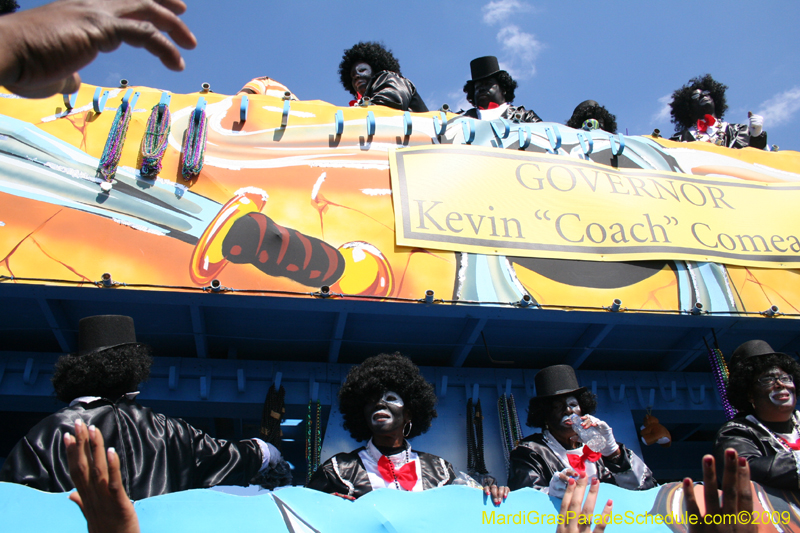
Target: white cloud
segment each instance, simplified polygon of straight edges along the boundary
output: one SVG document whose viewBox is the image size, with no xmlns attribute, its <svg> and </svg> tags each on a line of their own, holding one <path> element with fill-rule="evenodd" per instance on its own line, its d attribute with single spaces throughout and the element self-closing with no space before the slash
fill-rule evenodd
<svg viewBox="0 0 800 533">
<path fill-rule="evenodd" d="M 485 24 L 492 25 L 503 22 L 516 13 L 527 12 L 532 11 L 532 6 L 526 3 L 515 0 L 495 0 L 490 2 L 482 8 L 484 13 L 483 18 Z"/>
<path fill-rule="evenodd" d="M 518 19 L 517 14 L 534 11 L 533 6 L 520 0 L 493 0 L 482 7 L 483 15 L 483 22 L 489 26 L 501 25 L 497 35 L 497 40 L 502 46 L 505 55 L 501 62 L 501 68 L 508 71 L 514 78 L 523 79 L 533 76 L 536 72 L 535 61 L 541 51 L 546 46 L 536 38 L 534 34 L 523 31 L 517 25 L 510 22 Z"/>
<path fill-rule="evenodd" d="M 672 100 L 672 94 L 670 93 L 658 99 L 658 101 L 661 106 L 658 112 L 651 117 L 651 124 L 659 124 L 666 121 L 670 121 L 670 113 L 671 109 L 669 104 Z"/>
<path fill-rule="evenodd" d="M 770 126 L 784 124 L 791 121 L 794 114 L 800 110 L 800 87 L 795 87 L 776 95 L 762 103 L 756 113 L 763 116 L 764 120 L 764 127 L 768 129 Z"/>
<path fill-rule="evenodd" d="M 523 79 L 534 75 L 536 71 L 535 60 L 544 46 L 533 34 L 521 31 L 519 27 L 515 25 L 509 25 L 504 27 L 498 32 L 497 39 L 502 45 L 504 50 L 510 55 L 512 59 L 507 66 L 512 75 Z"/>
</svg>

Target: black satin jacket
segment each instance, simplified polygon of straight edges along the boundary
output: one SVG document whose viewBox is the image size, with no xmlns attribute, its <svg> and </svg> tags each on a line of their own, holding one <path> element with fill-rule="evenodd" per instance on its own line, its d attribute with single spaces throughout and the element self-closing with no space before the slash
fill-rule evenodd
<svg viewBox="0 0 800 533">
<path fill-rule="evenodd" d="M 369 97 L 372 104 L 386 106 L 403 111 L 422 112 L 427 112 L 428 108 L 416 91 L 414 84 L 405 78 L 391 71 L 381 71 L 371 79 L 365 90 L 365 97 Z"/>
<path fill-rule="evenodd" d="M 532 110 L 528 110 L 522 106 L 514 106 L 509 104 L 508 108 L 502 114 L 501 118 L 517 123 L 535 123 L 542 122 L 542 119 Z M 464 112 L 463 111 L 463 116 L 477 119 L 478 116 L 476 108 L 471 108 Z"/>
<path fill-rule="evenodd" d="M 0 471 L 0 481 L 19 483 L 47 492 L 66 492 L 74 487 L 70 477 L 63 438 L 65 433 L 74 433 L 74 421 L 79 417 L 88 425 L 95 425 L 101 432 L 107 447 L 114 447 L 120 458 L 121 475 L 127 495 L 134 500 L 189 489 L 210 487 L 218 484 L 245 485 L 258 473 L 262 463 L 261 452 L 256 442 L 252 440 L 237 442 L 214 439 L 180 419 L 166 417 L 123 397 L 115 403 L 104 399 L 65 408 L 49 416 L 38 424 L 13 448 Z"/>
<path fill-rule="evenodd" d="M 746 458 L 750 467 L 751 480 L 766 486 L 797 491 L 800 487 L 800 478 L 798 472 L 800 465 L 794 454 L 782 446 L 774 435 L 749 417 L 738 416 L 722 426 L 716 435 L 714 451 L 718 468 L 724 465 L 724 451 L 728 448 L 734 448 L 740 456 Z M 794 416 L 799 416 L 796 410 Z"/>
<path fill-rule="evenodd" d="M 309 488 L 330 494 L 335 492 L 358 498 L 373 490 L 366 470 L 358 454 L 366 448 L 362 447 L 348 453 L 340 453 L 330 458 L 318 468 L 306 486 Z M 451 464 L 438 456 L 413 450 L 418 455 L 421 466 L 423 490 L 426 490 L 452 484 L 457 477 Z"/>
<path fill-rule="evenodd" d="M 524 439 L 520 443 L 510 454 L 510 468 L 508 485 L 511 490 L 515 490 L 525 487 L 540 489 L 548 489 L 552 477 L 565 468 L 561 460 L 546 444 L 542 433 L 535 433 Z M 597 474 L 600 482 L 609 483 L 630 490 L 645 490 L 656 486 L 656 480 L 648 467 L 644 464 L 644 479 L 639 479 L 632 469 L 632 462 L 642 460 L 622 444 L 618 442 L 621 451 L 620 462 L 604 461 L 602 457 L 596 462 Z"/>
<path fill-rule="evenodd" d="M 760 149 L 765 149 L 767 145 L 767 134 L 764 130 L 759 136 L 749 136 L 749 126 L 746 124 L 732 124 L 723 122 L 724 132 L 723 134 L 722 145 L 730 148 L 739 149 L 749 147 Z M 692 133 L 686 128 L 672 136 L 669 140 L 681 142 L 694 142 L 696 140 Z"/>
</svg>

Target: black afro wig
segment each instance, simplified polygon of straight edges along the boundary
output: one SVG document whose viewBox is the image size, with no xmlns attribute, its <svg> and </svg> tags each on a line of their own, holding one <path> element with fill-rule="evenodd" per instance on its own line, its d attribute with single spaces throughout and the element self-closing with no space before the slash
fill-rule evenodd
<svg viewBox="0 0 800 533">
<path fill-rule="evenodd" d="M 390 50 L 386 49 L 383 44 L 375 42 L 360 42 L 349 49 L 345 50 L 339 66 L 340 80 L 344 89 L 356 97 L 356 93 L 352 86 L 352 82 L 351 71 L 353 66 L 361 62 L 369 64 L 373 71 L 373 76 L 381 71 L 390 71 L 402 75 L 399 63 Z"/>
<path fill-rule="evenodd" d="M 355 440 L 362 441 L 370 439 L 372 435 L 364 415 L 364 407 L 368 401 L 388 391 L 396 392 L 403 400 L 406 408 L 410 411 L 412 419 L 412 428 L 407 438 L 412 438 L 425 432 L 430 428 L 432 420 L 437 416 L 435 405 L 437 400 L 433 385 L 426 381 L 415 364 L 409 359 L 399 353 L 381 354 L 367 359 L 361 364 L 352 368 L 339 392 L 339 408 L 344 418 L 344 426 Z"/>
<path fill-rule="evenodd" d="M 505 101 L 508 103 L 513 103 L 515 96 L 515 90 L 518 86 L 518 83 L 505 71 L 502 70 L 492 75 L 497 81 L 499 86 L 503 92 Z M 466 95 L 467 101 L 474 106 L 474 80 L 468 80 L 463 87 L 463 91 Z"/>
<path fill-rule="evenodd" d="M 678 132 L 691 127 L 695 122 L 691 97 L 694 91 L 698 89 L 702 91 L 709 91 L 714 102 L 716 118 L 722 119 L 728 107 L 726 103 L 725 93 L 728 87 L 725 85 L 714 80 L 709 73 L 702 76 L 693 78 L 685 85 L 679 89 L 673 92 L 671 105 L 671 121 L 675 126 L 675 131 Z"/>
<path fill-rule="evenodd" d="M 17 0 L 0 0 L 0 15 L 2 15 L 15 12 L 20 7 L 16 1 Z"/>
<path fill-rule="evenodd" d="M 800 364 L 786 354 L 778 353 L 773 354 L 746 358 L 737 362 L 735 366 L 731 368 L 727 392 L 729 401 L 742 414 L 755 414 L 749 398 L 756 385 L 756 379 L 764 372 L 774 367 L 778 367 L 792 375 L 795 384 L 800 383 Z"/>
<path fill-rule="evenodd" d="M 125 393 L 136 391 L 139 383 L 146 381 L 149 377 L 152 360 L 149 347 L 137 344 L 116 347 L 99 352 L 82 355 L 72 354 L 61 356 L 55 364 L 52 382 L 57 398 L 66 403 L 82 396 L 97 396 L 112 400 L 116 400 Z"/>
<path fill-rule="evenodd" d="M 597 119 L 601 125 L 601 129 L 614 135 L 617 131 L 616 116 L 608 111 L 604 106 L 598 105 L 590 105 L 576 108 L 569 120 L 565 123 L 568 127 L 576 129 L 581 129 L 584 122 L 588 119 Z"/>
<path fill-rule="evenodd" d="M 561 399 L 568 396 L 575 396 L 579 403 L 582 415 L 587 415 L 592 414 L 596 411 L 597 405 L 597 397 L 588 390 L 584 390 L 579 393 L 572 393 L 541 398 L 536 397 L 530 398 L 528 409 L 528 417 L 526 423 L 528 427 L 545 428 L 546 424 L 547 413 L 553 404 L 553 401 Z"/>
</svg>

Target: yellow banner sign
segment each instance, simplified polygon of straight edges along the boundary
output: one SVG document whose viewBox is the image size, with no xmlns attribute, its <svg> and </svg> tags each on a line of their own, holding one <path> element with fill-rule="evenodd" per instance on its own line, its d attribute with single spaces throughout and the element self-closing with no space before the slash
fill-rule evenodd
<svg viewBox="0 0 800 533">
<path fill-rule="evenodd" d="M 423 248 L 515 256 L 614 261 L 677 259 L 777 268 L 799 268 L 800 262 L 800 183 L 765 183 L 727 178 L 705 177 L 660 171 L 618 169 L 568 157 L 474 147 L 433 146 L 395 150 L 390 158 L 397 245 Z"/>
</svg>

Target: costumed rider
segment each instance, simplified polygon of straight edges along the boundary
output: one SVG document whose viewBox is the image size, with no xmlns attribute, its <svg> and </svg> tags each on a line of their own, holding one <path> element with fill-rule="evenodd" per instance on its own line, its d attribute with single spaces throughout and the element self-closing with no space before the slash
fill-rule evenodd
<svg viewBox="0 0 800 533">
<path fill-rule="evenodd" d="M 437 415 L 435 407 L 436 399 L 433 386 L 424 379 L 419 370 L 408 358 L 398 353 L 370 357 L 360 365 L 352 368 L 339 392 L 339 408 L 343 415 L 345 428 L 356 441 L 367 441 L 367 445 L 350 452 L 336 454 L 323 463 L 310 479 L 308 488 L 353 499 L 377 489 L 388 489 L 404 491 L 422 491 L 460 482 L 449 462 L 440 457 L 412 449 L 408 439 L 426 432 Z M 491 493 L 494 503 L 499 504 L 508 494 L 508 487 L 496 487 L 493 478 L 484 481 L 484 490 Z"/>
<path fill-rule="evenodd" d="M 413 83 L 402 76 L 399 63 L 392 53 L 381 44 L 376 42 L 360 42 L 349 49 L 345 50 L 339 68 L 340 80 L 345 90 L 352 94 L 355 99 L 349 105 L 363 105 L 367 103 L 385 106 L 404 111 L 427 112 L 428 108 L 417 92 Z"/>
<path fill-rule="evenodd" d="M 597 397 L 584 387 L 580 387 L 573 369 L 570 365 L 554 365 L 540 370 L 535 377 L 536 396 L 530 399 L 527 426 L 543 428 L 542 433 L 536 433 L 522 440 L 510 455 L 509 487 L 514 490 L 524 487 L 532 487 L 558 498 L 562 497 L 570 476 L 575 478 L 584 473 L 590 478 L 597 477 L 600 481 L 631 490 L 645 490 L 657 485 L 651 471 L 637 455 L 615 440 L 611 427 L 603 421 L 591 415 L 596 410 Z M 584 428 L 596 428 L 605 441 L 600 450 L 594 450 L 580 441 L 570 416 L 574 414 L 580 418 Z"/>
<path fill-rule="evenodd" d="M 74 431 L 76 423 L 85 425 L 91 431 L 100 430 L 107 446 L 115 448 L 120 460 L 121 477 L 125 491 L 134 500 L 188 489 L 212 487 L 219 484 L 247 486 L 253 478 L 281 477 L 284 484 L 290 479 L 289 467 L 275 447 L 256 438 L 237 442 L 213 438 L 182 420 L 154 412 L 136 402 L 138 384 L 148 379 L 152 362 L 148 345 L 137 342 L 133 319 L 127 316 L 105 315 L 84 318 L 79 322 L 78 351 L 59 358 L 55 365 L 52 380 L 57 397 L 70 405 L 43 419 L 13 448 L 0 471 L 0 481 L 19 483 L 46 492 L 66 492 L 75 488 L 70 475 L 64 436 Z"/>
<path fill-rule="evenodd" d="M 496 56 L 486 56 L 471 60 L 470 65 L 472 79 L 467 81 L 463 88 L 466 98 L 474 107 L 464 112 L 462 116 L 485 120 L 491 120 L 502 118 L 518 123 L 534 123 L 543 121 L 533 110 L 527 110 L 523 107 L 511 105 L 515 97 L 515 90 L 518 85 L 508 72 L 500 69 Z"/>
<path fill-rule="evenodd" d="M 675 126 L 676 133 L 670 140 L 684 142 L 700 141 L 737 149 L 749 147 L 767 150 L 767 134 L 763 129 L 763 117 L 749 112 L 748 124 L 732 124 L 722 120 L 727 108 L 725 93 L 728 87 L 712 78 L 709 73 L 701 77 L 692 78 L 689 83 L 673 92 L 670 105 L 671 121 Z"/>
<path fill-rule="evenodd" d="M 727 448 L 732 448 L 749 462 L 751 480 L 766 486 L 797 491 L 800 487 L 800 414 L 796 409 L 796 383 L 800 382 L 800 364 L 786 354 L 774 351 L 768 343 L 762 340 L 750 340 L 739 346 L 732 354 L 727 392 L 729 401 L 739 412 L 736 417 L 722 426 L 716 435 L 714 451 L 719 465 Z"/>
<path fill-rule="evenodd" d="M 582 129 L 587 131 L 598 130 L 602 130 L 612 134 L 617 133 L 617 128 L 616 117 L 605 108 L 593 100 L 586 100 L 577 105 L 570 119 L 566 122 L 566 126 L 575 129 Z"/>
</svg>

